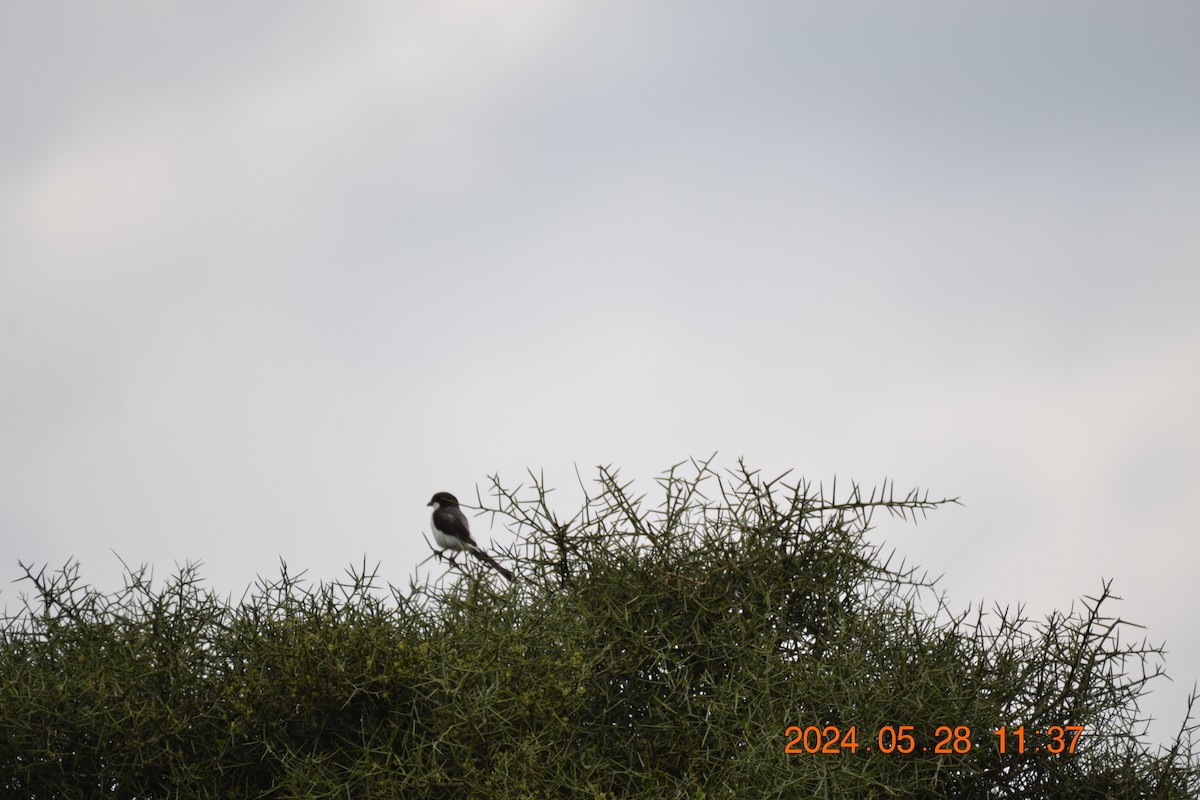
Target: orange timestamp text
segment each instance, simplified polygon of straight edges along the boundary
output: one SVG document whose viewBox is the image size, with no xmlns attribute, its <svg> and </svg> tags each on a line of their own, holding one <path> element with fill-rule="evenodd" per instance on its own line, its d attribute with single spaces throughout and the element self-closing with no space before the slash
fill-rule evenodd
<svg viewBox="0 0 1200 800">
<path fill-rule="evenodd" d="M 966 754 L 976 746 L 969 726 L 940 725 L 935 728 L 931 740 L 919 741 L 913 725 L 885 725 L 879 728 L 873 740 L 866 741 L 860 745 L 857 724 L 845 729 L 835 725 L 820 726 L 814 725 L 804 726 L 792 725 L 785 728 L 785 754 L 826 754 L 857 753 L 861 747 L 864 752 L 902 753 Z M 1044 729 L 1029 730 L 1023 725 L 1015 728 L 1003 726 L 991 731 L 1000 754 L 1035 752 L 1045 751 L 1052 754 L 1075 753 L 1084 725 L 1052 725 Z"/>
</svg>

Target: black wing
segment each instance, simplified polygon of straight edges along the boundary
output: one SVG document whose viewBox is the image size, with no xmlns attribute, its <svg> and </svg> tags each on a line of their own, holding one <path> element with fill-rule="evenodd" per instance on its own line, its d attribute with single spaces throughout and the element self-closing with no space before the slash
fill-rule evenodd
<svg viewBox="0 0 1200 800">
<path fill-rule="evenodd" d="M 473 548 L 477 546 L 470 533 L 468 521 L 459 508 L 455 507 L 442 506 L 433 512 L 432 519 L 436 528 L 443 533 L 458 539 Z"/>
</svg>

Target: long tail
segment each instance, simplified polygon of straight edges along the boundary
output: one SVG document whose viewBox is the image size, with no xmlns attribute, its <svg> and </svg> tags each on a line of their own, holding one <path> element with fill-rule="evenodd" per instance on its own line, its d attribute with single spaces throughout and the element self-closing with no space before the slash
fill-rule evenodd
<svg viewBox="0 0 1200 800">
<path fill-rule="evenodd" d="M 514 579 L 512 573 L 497 562 L 487 553 L 481 549 L 473 547 L 470 551 L 474 557 L 488 564 L 497 571 L 507 580 L 511 582 Z"/>
</svg>

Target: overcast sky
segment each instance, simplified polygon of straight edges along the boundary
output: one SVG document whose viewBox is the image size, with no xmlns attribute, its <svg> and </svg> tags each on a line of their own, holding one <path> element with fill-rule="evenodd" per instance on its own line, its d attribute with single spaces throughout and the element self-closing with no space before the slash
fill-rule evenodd
<svg viewBox="0 0 1200 800">
<path fill-rule="evenodd" d="M 1180 722 L 1185 694 L 1200 677 L 1200 553 L 1194 504 L 1200 470 L 1200 5 L 1189 2 L 507 3 L 5 3 L 0 6 L 0 607 L 18 600 L 18 562 L 82 561 L 84 578 L 108 590 L 120 586 L 120 558 L 167 573 L 197 559 L 212 586 L 235 594 L 279 565 L 328 579 L 364 557 L 401 586 L 424 557 L 429 495 L 445 489 L 467 499 L 496 471 L 515 484 L 529 466 L 564 488 L 601 463 L 643 480 L 692 455 L 824 479 L 917 486 L 964 500 L 915 527 L 879 517 L 875 538 L 942 578 L 952 604 L 1025 602 L 1031 616 L 1065 608 L 1112 577 L 1121 613 L 1167 647 L 1172 683 L 1160 682 L 1149 706 L 1165 739 Z M 512 537 L 478 518 L 475 532 L 503 544 Z"/>
</svg>

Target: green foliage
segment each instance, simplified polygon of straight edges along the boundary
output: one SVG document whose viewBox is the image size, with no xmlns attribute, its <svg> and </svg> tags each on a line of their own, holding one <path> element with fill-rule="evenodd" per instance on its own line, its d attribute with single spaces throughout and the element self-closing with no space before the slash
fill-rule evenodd
<svg viewBox="0 0 1200 800">
<path fill-rule="evenodd" d="M 806 482 L 767 481 L 744 468 L 724 475 L 694 462 L 660 478 L 661 502 L 651 509 L 607 468 L 573 517 L 562 519 L 551 509 L 544 481 L 509 490 L 497 478 L 480 506 L 510 528 L 517 543 L 504 555 L 518 576 L 511 586 L 474 561 L 460 560 L 436 581 L 385 590 L 363 565 L 341 581 L 313 586 L 286 571 L 233 604 L 204 589 L 190 565 L 158 588 L 143 570 L 128 570 L 125 588 L 109 595 L 81 584 L 75 563 L 54 574 L 24 568 L 36 592 L 0 630 L 0 794 L 34 798 L 135 797 L 626 798 L 822 797 L 959 798 L 1192 798 L 1200 793 L 1190 708 L 1174 746 L 1156 754 L 1138 738 L 1137 699 L 1159 671 L 1161 650 L 1123 637 L 1130 625 L 1107 615 L 1109 586 L 1076 609 L 1035 622 L 1010 609 L 952 613 L 927 582 L 864 540 L 876 509 L 907 519 L 945 503 L 914 492 L 897 499 L 891 491 L 826 495 Z M 1076 752 L 999 752 L 994 731 L 1001 726 L 1042 730 L 1053 725 L 1085 726 Z M 857 752 L 784 754 L 791 726 L 856 727 Z M 933 753 L 940 726 L 969 726 L 974 747 L 964 752 Z M 878 753 L 878 731 L 912 725 L 916 753 Z"/>
</svg>

